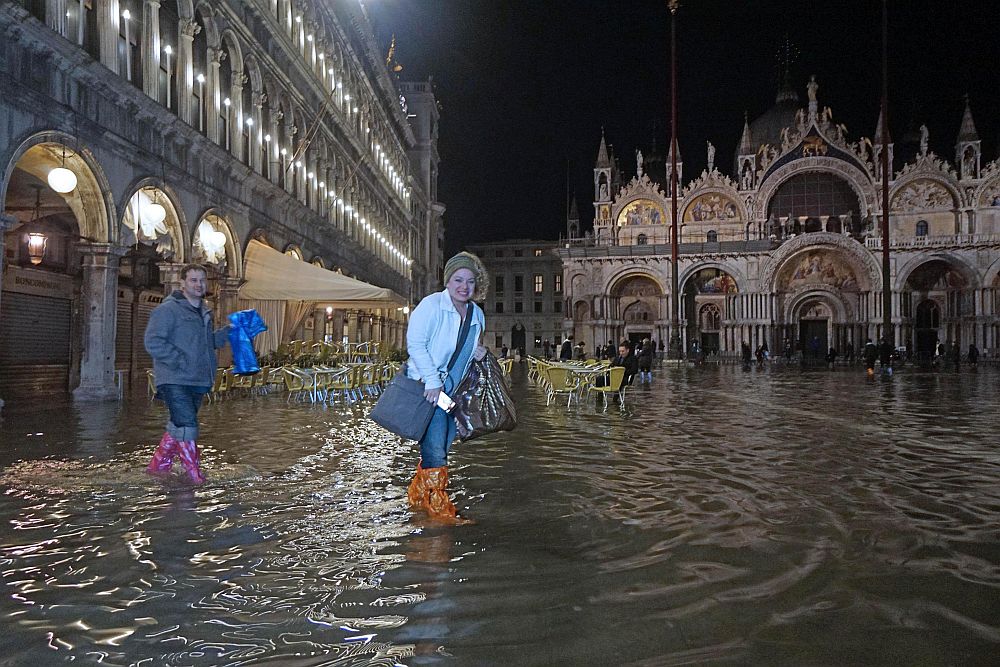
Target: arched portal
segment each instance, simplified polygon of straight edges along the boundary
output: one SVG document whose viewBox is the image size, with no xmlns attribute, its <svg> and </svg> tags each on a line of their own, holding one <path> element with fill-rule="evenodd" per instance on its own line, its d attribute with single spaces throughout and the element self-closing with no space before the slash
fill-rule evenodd
<svg viewBox="0 0 1000 667">
<path fill-rule="evenodd" d="M 782 341 L 781 347 L 794 346 L 807 358 L 822 358 L 831 347 L 841 354 L 848 349 L 856 350 L 870 334 L 859 315 L 870 298 L 870 279 L 865 266 L 857 257 L 839 247 L 807 245 L 783 260 L 776 269 L 773 283 L 777 309 L 783 328 L 775 338 L 775 342 Z"/>
<path fill-rule="evenodd" d="M 621 330 L 616 332 L 618 339 L 625 338 L 634 342 L 646 338 L 657 339 L 657 324 L 662 318 L 660 310 L 662 295 L 660 287 L 651 277 L 639 274 L 632 274 L 623 277 L 614 285 L 611 291 L 612 312 L 621 323 Z"/>
<path fill-rule="evenodd" d="M 738 293 L 737 283 L 734 277 L 721 269 L 713 267 L 706 267 L 695 272 L 686 280 L 682 289 L 682 320 L 686 322 L 687 350 L 696 354 L 695 345 L 705 354 L 717 353 L 727 348 L 721 336 L 722 322 L 726 317 L 726 295 Z"/>
<path fill-rule="evenodd" d="M 959 267 L 942 258 L 936 258 L 920 264 L 907 276 L 902 294 L 905 338 L 918 358 L 928 359 L 932 357 L 938 343 L 942 342 L 949 346 L 962 344 L 971 334 L 971 329 L 963 333 L 963 322 L 974 320 L 974 311 L 969 281 Z"/>
<path fill-rule="evenodd" d="M 91 386 L 111 377 L 108 346 L 113 339 L 113 331 L 103 331 L 109 315 L 103 307 L 81 309 L 81 300 L 114 288 L 105 281 L 108 274 L 89 269 L 104 263 L 110 253 L 108 221 L 114 209 L 109 185 L 91 153 L 76 142 L 56 133 L 40 133 L 29 138 L 14 152 L 10 163 L 4 165 L 0 186 L 3 212 L 14 219 L 14 224 L 4 232 L 4 271 L 0 309 L 0 396 L 16 399 L 42 392 L 66 392 L 87 380 Z M 86 363 L 82 341 L 98 340 L 101 350 L 87 349 L 93 363 Z M 72 175 L 58 180 L 56 169 L 67 169 Z M 99 333 L 92 338 L 85 334 L 93 329 Z"/>
</svg>

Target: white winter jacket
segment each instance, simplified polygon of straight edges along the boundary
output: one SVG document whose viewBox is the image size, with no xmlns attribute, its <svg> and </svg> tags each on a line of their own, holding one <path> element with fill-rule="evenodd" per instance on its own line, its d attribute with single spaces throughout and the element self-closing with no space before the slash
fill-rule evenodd
<svg viewBox="0 0 1000 667">
<path fill-rule="evenodd" d="M 461 318 L 447 291 L 443 291 L 426 296 L 411 313 L 407 333 L 407 347 L 409 358 L 407 365 L 407 376 L 422 381 L 427 389 L 443 387 L 448 364 L 455 350 L 461 323 Z M 485 322 L 482 308 L 476 306 L 468 337 L 478 345 L 484 332 Z M 468 367 L 468 363 L 462 371 L 463 377 Z"/>
</svg>

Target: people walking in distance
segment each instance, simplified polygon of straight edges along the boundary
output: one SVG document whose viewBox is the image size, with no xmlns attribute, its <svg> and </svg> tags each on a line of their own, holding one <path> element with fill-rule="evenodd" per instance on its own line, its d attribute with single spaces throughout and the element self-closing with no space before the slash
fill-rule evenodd
<svg viewBox="0 0 1000 667">
<path fill-rule="evenodd" d="M 543 350 L 543 359 L 547 360 L 551 359 L 551 343 L 547 338 L 543 340 L 542 348 Z"/>
<path fill-rule="evenodd" d="M 893 375 L 892 362 L 892 348 L 887 339 L 883 338 L 880 341 L 878 348 L 878 356 L 882 374 Z"/>
<path fill-rule="evenodd" d="M 768 344 L 766 340 L 764 340 L 761 345 L 763 355 L 765 362 L 770 360 L 770 356 Z"/>
<path fill-rule="evenodd" d="M 652 378 L 651 370 L 652 366 L 654 352 L 653 351 L 653 345 L 649 339 L 644 339 L 637 355 L 637 362 L 640 378 L 640 382 L 651 382 Z"/>
<path fill-rule="evenodd" d="M 863 357 L 867 373 L 870 376 L 874 376 L 874 368 L 879 355 L 878 349 L 871 339 L 868 339 L 863 350 Z"/>
<path fill-rule="evenodd" d="M 607 344 L 604 349 L 602 357 L 608 360 L 612 360 L 616 357 L 617 349 L 612 340 L 609 340 Z"/>
<path fill-rule="evenodd" d="M 764 365 L 765 356 L 764 349 L 763 345 L 758 345 L 757 349 L 754 352 L 754 356 L 756 360 L 756 364 L 758 368 Z"/>
<path fill-rule="evenodd" d="M 835 367 L 836 360 L 838 355 L 837 349 L 830 347 L 827 353 L 826 357 L 826 361 L 828 365 L 831 369 Z"/>
<path fill-rule="evenodd" d="M 444 272 L 444 290 L 425 297 L 412 312 L 407 330 L 407 375 L 412 379 L 422 381 L 425 389 L 424 396 L 429 403 L 437 406 L 440 393 L 448 394 L 455 389 L 465 375 L 473 359 L 482 360 L 487 350 L 479 343 L 486 327 L 482 310 L 475 305 L 474 298 L 486 292 L 488 277 L 479 257 L 462 251 L 447 261 Z M 436 406 L 428 428 L 419 442 L 420 458 L 414 478 L 408 488 L 407 496 L 411 508 L 424 510 L 434 519 L 450 523 L 463 523 L 447 493 L 448 470 L 447 465 L 449 450 L 457 432 L 455 416 Z"/>
<path fill-rule="evenodd" d="M 970 343 L 968 350 L 967 357 L 968 361 L 970 365 L 975 366 L 978 364 L 979 352 L 978 348 L 974 343 Z"/>
<path fill-rule="evenodd" d="M 189 263 L 181 269 L 181 288 L 168 296 L 152 311 L 144 336 L 145 347 L 152 358 L 156 397 L 166 404 L 169 414 L 166 429 L 147 469 L 150 473 L 167 473 L 171 468 L 174 457 L 178 456 L 191 481 L 198 485 L 205 481 L 200 462 L 200 453 L 197 443 L 199 432 L 197 417 L 201 403 L 214 384 L 217 363 L 216 349 L 225 347 L 229 324 L 217 330 L 213 328 L 212 312 L 203 301 L 207 287 L 207 275 L 204 266 Z"/>
<path fill-rule="evenodd" d="M 960 369 L 961 353 L 960 346 L 957 341 L 951 346 L 952 360 L 956 369 L 956 370 Z"/>
<path fill-rule="evenodd" d="M 744 369 L 749 369 L 751 362 L 752 357 L 752 353 L 751 349 L 749 345 L 745 340 L 741 344 L 741 357 Z"/>
<path fill-rule="evenodd" d="M 793 352 L 793 347 L 790 338 L 785 338 L 783 342 L 783 354 L 785 358 L 786 362 L 790 363 L 792 358 Z"/>
<path fill-rule="evenodd" d="M 500 354 L 500 358 L 503 359 L 507 359 L 509 353 L 509 349 L 507 345 L 505 344 L 501 346 Z"/>
<path fill-rule="evenodd" d="M 586 354 L 584 342 L 580 340 L 574 348 L 574 358 L 578 361 L 586 361 Z"/>
<path fill-rule="evenodd" d="M 567 337 L 563 342 L 560 349 L 559 358 L 560 361 L 570 361 L 573 357 L 573 346 L 571 337 Z"/>
</svg>

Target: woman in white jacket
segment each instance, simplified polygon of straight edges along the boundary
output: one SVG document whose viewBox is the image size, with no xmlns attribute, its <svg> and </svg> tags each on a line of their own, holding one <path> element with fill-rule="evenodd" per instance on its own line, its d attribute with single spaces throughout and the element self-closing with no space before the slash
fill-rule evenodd
<svg viewBox="0 0 1000 667">
<path fill-rule="evenodd" d="M 474 297 L 485 294 L 488 283 L 486 270 L 479 258 L 463 251 L 449 259 L 444 270 L 445 290 L 425 297 L 412 312 L 407 331 L 407 376 L 424 383 L 426 401 L 436 405 L 441 392 L 448 394 L 454 390 L 466 373 L 473 358 L 481 360 L 487 352 L 481 344 L 485 323 L 483 312 L 474 302 Z M 461 522 L 447 493 L 447 455 L 456 434 L 455 418 L 437 406 L 427 430 L 420 441 L 420 458 L 415 476 L 408 489 L 408 497 L 411 507 L 423 509 L 433 518 L 444 521 Z M 468 317 L 470 326 L 465 340 L 450 371 L 447 367 L 457 349 L 462 325 Z"/>
</svg>

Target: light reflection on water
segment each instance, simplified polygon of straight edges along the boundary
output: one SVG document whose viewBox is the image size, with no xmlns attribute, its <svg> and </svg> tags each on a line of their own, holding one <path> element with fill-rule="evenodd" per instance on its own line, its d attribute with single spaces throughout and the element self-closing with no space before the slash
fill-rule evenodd
<svg viewBox="0 0 1000 667">
<path fill-rule="evenodd" d="M 0 427 L 3 502 L 0 506 L 0 561 L 5 657 L 11 664 L 50 664 L 61 659 L 113 665 L 493 665 L 662 665 L 731 662 L 762 664 L 987 664 L 1000 644 L 1000 463 L 995 372 L 936 373 L 912 371 L 873 380 L 849 371 L 750 370 L 727 368 L 662 370 L 652 387 L 634 387 L 624 408 L 546 406 L 518 372 L 520 429 L 455 448 L 452 471 L 455 502 L 478 524 L 459 528 L 434 527 L 410 518 L 404 492 L 415 460 L 412 448 L 370 426 L 361 407 L 287 405 L 283 396 L 230 400 L 203 408 L 207 486 L 194 490 L 178 480 L 154 481 L 141 472 L 159 435 L 163 409 L 140 399 L 119 405 L 50 405 L 31 413 L 8 410 Z"/>
</svg>

